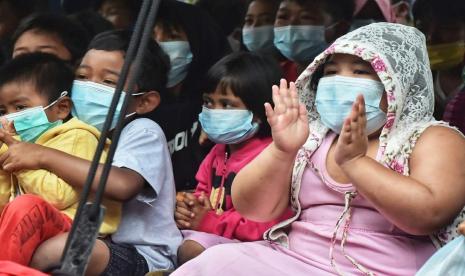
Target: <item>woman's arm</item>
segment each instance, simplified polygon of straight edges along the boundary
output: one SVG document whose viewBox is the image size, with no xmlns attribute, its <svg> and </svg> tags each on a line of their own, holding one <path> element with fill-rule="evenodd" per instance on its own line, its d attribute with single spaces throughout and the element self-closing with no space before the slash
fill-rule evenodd
<svg viewBox="0 0 465 276">
<path fill-rule="evenodd" d="M 385 167 L 365 155 L 366 151 L 366 141 L 364 107 L 363 99 L 361 97 L 354 105 L 352 113 L 346 122 L 337 143 L 335 155 L 336 161 L 351 180 L 361 194 L 371 202 L 388 219 L 401 229 L 411 234 L 422 235 L 430 234 L 451 222 L 458 213 L 465 205 L 465 139 L 455 131 L 442 127 L 430 127 L 419 137 L 410 159 L 410 176 L 404 176 Z"/>
<path fill-rule="evenodd" d="M 295 85 L 292 81 L 288 90 L 286 80 L 281 80 L 280 87 L 273 86 L 273 95 L 274 109 L 269 103 L 265 104 L 267 118 L 272 130 L 273 142 L 265 149 L 257 157 L 241 170 L 235 178 L 232 187 L 232 200 L 237 211 L 246 218 L 257 221 L 269 221 L 282 215 L 289 204 L 289 195 L 292 172 L 295 157 L 299 149 L 304 143 L 309 134 L 307 116 L 307 112 L 304 105 L 299 103 Z"/>
</svg>

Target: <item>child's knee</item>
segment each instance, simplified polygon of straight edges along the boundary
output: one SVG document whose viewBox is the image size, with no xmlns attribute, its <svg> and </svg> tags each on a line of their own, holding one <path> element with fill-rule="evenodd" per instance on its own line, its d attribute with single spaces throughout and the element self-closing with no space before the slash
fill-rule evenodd
<svg viewBox="0 0 465 276">
<path fill-rule="evenodd" d="M 42 243 L 36 250 L 34 254 L 30 263 L 30 267 L 40 270 L 44 271 L 52 268 L 59 265 L 67 238 L 67 233 L 59 236 L 54 237 Z"/>
<path fill-rule="evenodd" d="M 196 257 L 202 253 L 205 249 L 204 247 L 197 242 L 192 240 L 185 240 L 181 245 L 178 250 L 178 265 L 180 265 Z"/>
</svg>

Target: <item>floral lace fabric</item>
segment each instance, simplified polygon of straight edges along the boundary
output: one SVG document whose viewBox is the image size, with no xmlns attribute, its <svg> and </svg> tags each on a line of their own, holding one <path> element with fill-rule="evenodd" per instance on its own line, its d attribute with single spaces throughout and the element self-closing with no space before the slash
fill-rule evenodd
<svg viewBox="0 0 465 276">
<path fill-rule="evenodd" d="M 434 125 L 449 126 L 445 123 L 433 119 L 434 100 L 433 83 L 424 35 L 415 28 L 398 24 L 386 23 L 376 23 L 362 27 L 339 38 L 313 61 L 300 76 L 296 83 L 299 93 L 300 101 L 306 105 L 308 111 L 310 134 L 306 142 L 296 157 L 291 185 L 291 204 L 296 213 L 294 217 L 275 226 L 265 233 L 265 238 L 275 241 L 287 246 L 288 242 L 287 236 L 283 229 L 299 217 L 301 208 L 298 197 L 303 172 L 306 168 L 312 154 L 319 146 L 329 130 L 321 122 L 315 106 L 315 98 L 316 92 L 310 85 L 313 76 L 319 67 L 324 64 L 328 56 L 337 53 L 349 54 L 357 56 L 370 63 L 378 75 L 385 88 L 388 102 L 387 121 L 380 135 L 380 145 L 377 158 L 378 162 L 403 175 L 409 175 L 409 159 L 418 138 L 427 127 Z M 459 222 L 465 219 L 465 211 L 462 211 L 454 223 L 431 237 L 436 246 L 441 246 L 457 235 L 456 227 Z"/>
</svg>

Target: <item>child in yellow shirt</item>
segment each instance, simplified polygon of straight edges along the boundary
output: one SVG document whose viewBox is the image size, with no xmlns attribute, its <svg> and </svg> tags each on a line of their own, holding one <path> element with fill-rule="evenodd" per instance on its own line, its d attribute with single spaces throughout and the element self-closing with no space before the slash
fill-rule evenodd
<svg viewBox="0 0 465 276">
<path fill-rule="evenodd" d="M 57 58 L 49 54 L 35 53 L 20 56 L 14 59 L 0 70 L 0 112 L 3 128 L 0 132 L 1 139 L 5 142 L 0 151 L 2 160 L 7 160 L 19 141 L 38 144 L 61 151 L 80 158 L 92 160 L 101 133 L 95 128 L 75 118 L 63 122 L 70 116 L 72 104 L 71 99 L 67 96 L 73 83 L 74 73 L 68 66 Z M 0 252 L 0 260 L 11 260 L 25 265 L 29 264 L 32 254 L 40 243 L 63 232 L 69 231 L 75 214 L 79 198 L 79 191 L 61 179 L 52 171 L 41 169 L 32 170 L 24 169 L 11 174 L 4 170 L 0 170 L 0 206 L 4 206 L 0 219 L 0 241 L 2 245 Z M 101 234 L 107 234 L 115 232 L 121 217 L 121 203 L 107 200 L 103 203 L 107 208 L 105 218 L 100 230 Z M 17 139 L 13 139 L 12 132 L 16 134 Z"/>
</svg>

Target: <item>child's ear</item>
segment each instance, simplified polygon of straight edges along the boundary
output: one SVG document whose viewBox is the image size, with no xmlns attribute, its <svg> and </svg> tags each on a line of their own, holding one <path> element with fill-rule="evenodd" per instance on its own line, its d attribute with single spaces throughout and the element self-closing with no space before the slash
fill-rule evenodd
<svg viewBox="0 0 465 276">
<path fill-rule="evenodd" d="M 66 96 L 58 100 L 56 104 L 55 103 L 56 115 L 58 120 L 63 120 L 67 119 L 71 112 L 72 104 L 72 102 L 70 98 Z"/>
<path fill-rule="evenodd" d="M 137 97 L 137 103 L 135 112 L 138 114 L 143 114 L 148 113 L 152 111 L 157 108 L 161 101 L 160 94 L 156 91 L 149 91 L 142 95 Z"/>
</svg>

